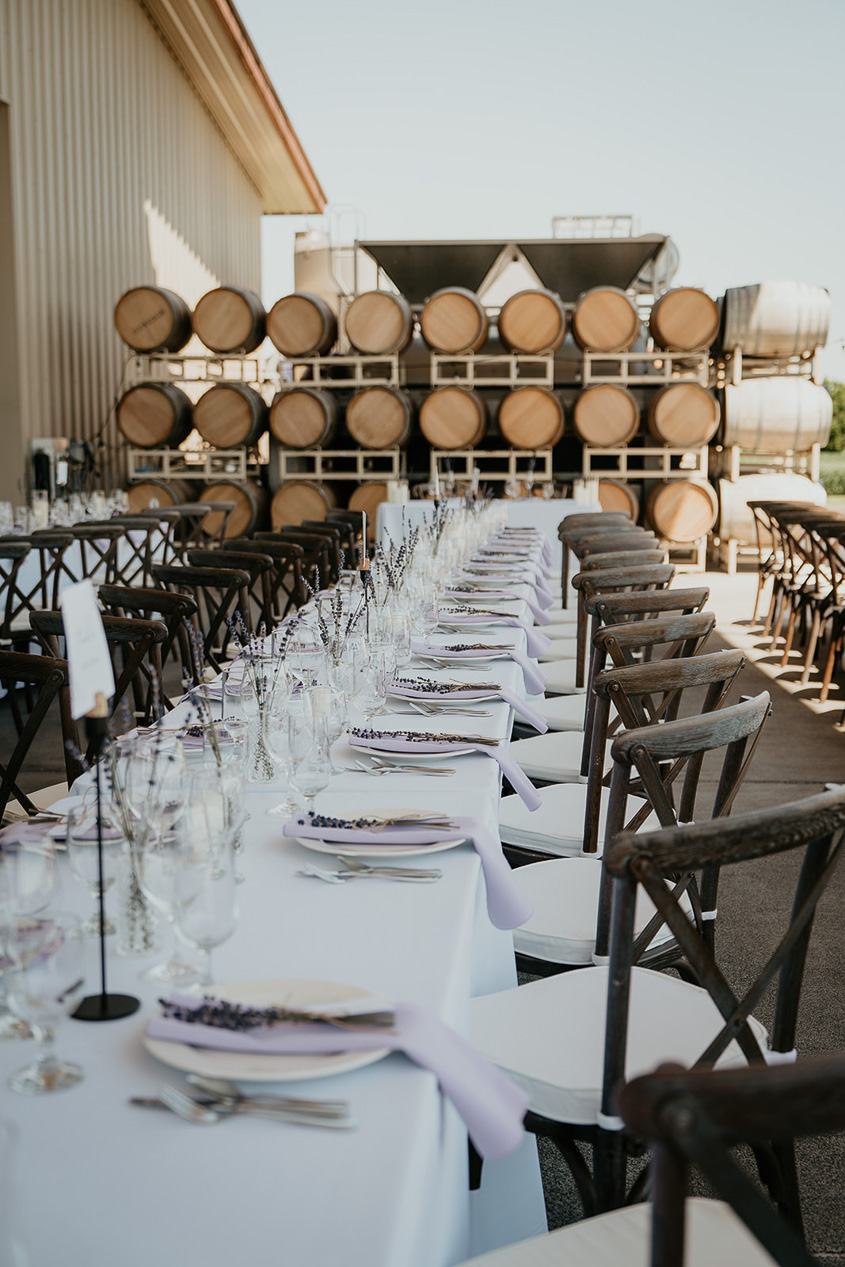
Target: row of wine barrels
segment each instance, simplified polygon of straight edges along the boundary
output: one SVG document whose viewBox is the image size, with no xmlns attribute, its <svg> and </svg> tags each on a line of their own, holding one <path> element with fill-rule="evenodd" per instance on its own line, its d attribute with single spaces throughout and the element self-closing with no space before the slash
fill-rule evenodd
<svg viewBox="0 0 845 1267">
<path fill-rule="evenodd" d="M 267 316 L 266 327 L 267 333 L 274 345 L 283 355 L 294 357 L 320 355 L 327 353 L 337 339 L 337 321 L 334 313 L 323 297 L 307 292 L 297 292 L 280 299 L 274 304 Z"/>
<path fill-rule="evenodd" d="M 403 351 L 411 341 L 414 330 L 414 320 L 411 308 L 407 301 L 400 295 L 384 291 L 371 291 L 358 296 L 348 308 L 345 320 L 345 330 L 350 342 L 359 352 L 369 355 L 390 355 Z"/>
<path fill-rule="evenodd" d="M 718 401 L 713 394 L 695 382 L 668 384 L 653 395 L 647 408 L 647 425 L 652 437 L 661 444 L 674 447 L 700 447 L 708 443 L 718 431 L 721 413 Z M 619 447 L 627 444 L 639 430 L 640 413 L 637 401 L 627 389 L 613 384 L 599 384 L 584 389 L 576 399 L 573 411 L 573 422 L 576 432 L 584 442 L 597 447 Z"/>
<path fill-rule="evenodd" d="M 646 501 L 646 511 L 648 520 L 660 538 L 679 543 L 690 543 L 710 532 L 716 522 L 718 511 L 718 503 L 716 493 L 712 485 L 705 481 L 676 479 L 657 484 L 651 488 Z"/>
<path fill-rule="evenodd" d="M 727 351 L 740 350 L 749 357 L 780 357 L 807 354 L 826 343 L 830 318 L 831 301 L 827 289 L 810 284 L 786 281 L 770 281 L 757 284 L 727 289 L 723 301 L 722 347 Z"/>
<path fill-rule="evenodd" d="M 162 351 L 177 352 L 185 346 L 193 330 L 208 349 L 216 353 L 252 352 L 263 342 L 266 332 L 266 313 L 258 294 L 243 288 L 223 286 L 207 292 L 198 302 L 192 316 L 186 302 L 170 290 L 155 286 L 143 286 L 130 289 L 118 300 L 114 315 L 115 326 L 121 338 L 131 347 L 140 352 Z"/>
<path fill-rule="evenodd" d="M 271 508 L 271 522 L 274 529 L 283 524 L 298 525 L 305 520 L 325 520 L 328 511 L 337 506 L 336 491 L 332 484 L 306 480 L 291 480 L 283 483 L 273 497 Z M 387 484 L 383 481 L 373 480 L 361 482 L 351 493 L 348 504 L 349 510 L 364 511 L 367 516 L 369 540 L 374 540 L 378 505 L 387 500 Z"/>
<path fill-rule="evenodd" d="M 599 480 L 598 487 L 598 497 L 603 510 L 621 512 L 630 516 L 635 523 L 639 514 L 639 498 L 634 488 L 627 482 L 606 477 Z"/>
<path fill-rule="evenodd" d="M 130 484 L 127 489 L 128 509 L 131 515 L 147 509 L 169 509 L 176 505 L 194 501 L 199 493 L 199 485 L 194 481 L 172 478 L 166 479 L 155 477 L 150 477 L 145 480 Z"/>
<path fill-rule="evenodd" d="M 464 355 L 474 353 L 484 344 L 489 328 L 489 321 L 486 310 L 474 292 L 460 287 L 452 287 L 439 290 L 428 299 L 422 311 L 420 322 L 421 333 L 428 346 L 442 354 Z"/>
<path fill-rule="evenodd" d="M 828 498 L 823 486 L 802 475 L 791 473 L 759 473 L 740 477 L 735 481 L 719 480 L 719 535 L 723 541 L 734 540 L 748 542 L 756 540 L 753 516 L 747 502 L 756 500 L 808 502 L 823 506 Z"/>
<path fill-rule="evenodd" d="M 498 335 L 504 346 L 512 351 L 535 355 L 546 354 L 556 351 L 564 341 L 567 329 L 566 311 L 557 295 L 546 289 L 520 291 L 508 299 L 501 309 L 498 321 Z"/>
<path fill-rule="evenodd" d="M 667 351 L 682 352 L 707 349 L 715 340 L 720 326 L 720 311 L 717 303 L 701 289 L 682 287 L 667 292 L 656 301 L 652 308 L 649 321 L 649 330 L 656 346 Z"/>
<path fill-rule="evenodd" d="M 208 443 L 220 448 L 254 445 L 268 427 L 268 408 L 258 392 L 246 384 L 228 381 L 215 384 L 193 404 L 185 392 L 173 383 L 147 382 L 132 388 L 122 396 L 116 408 L 116 421 L 121 434 L 132 445 L 143 448 L 178 447 L 195 427 Z"/>
<path fill-rule="evenodd" d="M 725 397 L 723 441 L 725 445 L 736 445 L 759 453 L 778 453 L 806 450 L 816 443 L 825 446 L 829 440 L 833 408 L 831 394 L 823 387 L 807 379 L 784 375 L 770 378 L 751 378 L 725 388 Z"/>
</svg>

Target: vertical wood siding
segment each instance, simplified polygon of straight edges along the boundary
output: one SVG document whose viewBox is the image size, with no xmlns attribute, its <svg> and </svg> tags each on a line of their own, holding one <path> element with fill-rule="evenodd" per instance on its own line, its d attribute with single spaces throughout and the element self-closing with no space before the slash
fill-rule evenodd
<svg viewBox="0 0 845 1267">
<path fill-rule="evenodd" d="M 260 204 L 257 192 L 136 0 L 0 0 L 0 98 L 10 106 L 12 185 L 20 340 L 20 395 L 24 438 L 52 434 L 91 439 L 100 434 L 118 392 L 128 352 L 114 331 L 113 310 L 118 297 L 131 286 L 150 282 L 171 288 L 193 305 L 205 290 L 220 282 L 260 289 Z"/>
</svg>

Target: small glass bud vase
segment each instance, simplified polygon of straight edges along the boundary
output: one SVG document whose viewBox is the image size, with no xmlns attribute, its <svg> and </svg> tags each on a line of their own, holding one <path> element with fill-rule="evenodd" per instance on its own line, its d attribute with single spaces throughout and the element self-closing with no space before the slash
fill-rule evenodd
<svg viewBox="0 0 845 1267">
<path fill-rule="evenodd" d="M 136 850 L 128 845 L 121 856 L 117 880 L 117 935 L 116 950 L 119 955 L 126 958 L 145 957 L 158 952 L 161 948 L 161 929 L 154 909 L 142 890 L 139 879 Z"/>
<path fill-rule="evenodd" d="M 266 747 L 264 735 L 265 729 L 265 715 L 270 703 L 258 705 L 256 713 L 249 718 L 249 754 L 247 764 L 247 779 L 249 783 L 271 783 L 276 777 L 275 767 Z"/>
</svg>

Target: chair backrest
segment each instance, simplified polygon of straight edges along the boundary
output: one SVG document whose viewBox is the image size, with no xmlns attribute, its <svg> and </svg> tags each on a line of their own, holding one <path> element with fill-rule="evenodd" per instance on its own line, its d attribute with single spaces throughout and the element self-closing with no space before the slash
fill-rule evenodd
<svg viewBox="0 0 845 1267">
<path fill-rule="evenodd" d="M 295 532 L 305 537 L 321 539 L 325 545 L 325 557 L 328 570 L 321 575 L 321 585 L 326 586 L 336 584 L 339 577 L 341 565 L 340 550 L 341 533 L 337 527 L 324 522 L 307 524 L 304 520 L 300 525 L 280 525 L 276 531 L 282 533 Z"/>
<path fill-rule="evenodd" d="M 328 510 L 326 517 L 327 523 L 341 527 L 344 533 L 343 540 L 343 548 L 346 553 L 346 565 L 349 569 L 358 567 L 360 560 L 364 522 L 364 511 L 346 510 Z"/>
<path fill-rule="evenodd" d="M 302 581 L 302 561 L 305 553 L 301 546 L 280 541 L 243 539 L 231 539 L 227 544 L 227 551 L 237 551 L 244 554 L 255 553 L 271 557 L 273 564 L 272 571 L 268 575 L 270 595 L 270 614 L 269 622 L 272 626 L 286 617 L 292 608 L 301 606 L 308 600 L 308 592 Z"/>
<path fill-rule="evenodd" d="M 182 518 L 174 508 L 148 508 L 135 512 L 134 518 L 153 519 L 158 523 L 161 542 L 155 551 L 156 555 L 155 561 L 166 564 L 170 563 L 178 554 L 177 547 Z"/>
<path fill-rule="evenodd" d="M 585 810 L 584 852 L 596 852 L 598 848 L 602 787 L 605 781 L 606 749 L 611 704 L 615 708 L 626 730 L 664 726 L 667 713 L 677 712 L 683 694 L 688 690 L 706 687 L 701 713 L 706 715 L 722 708 L 747 659 L 741 651 L 726 651 L 683 659 L 671 658 L 645 664 L 624 666 L 596 674 L 592 684 L 594 704 Z M 628 826 L 633 831 L 643 825 L 653 806 L 649 801 L 635 813 Z M 693 760 L 690 764 L 688 801 L 694 795 L 701 764 Z M 616 825 L 616 831 L 624 826 L 621 822 Z"/>
<path fill-rule="evenodd" d="M 186 554 L 188 565 L 199 567 L 219 567 L 241 569 L 249 574 L 249 595 L 255 608 L 250 613 L 249 627 L 257 630 L 263 624 L 268 633 L 273 627 L 272 599 L 270 575 L 274 568 L 274 559 L 264 552 L 234 550 L 227 541 L 225 548 L 209 549 L 190 549 Z"/>
<path fill-rule="evenodd" d="M 584 600 L 587 615 L 598 615 L 603 624 L 612 624 L 630 619 L 639 620 L 671 612 L 689 614 L 703 610 L 709 598 L 709 587 L 696 587 L 609 594 L 601 593 Z"/>
<path fill-rule="evenodd" d="M 690 825 L 636 835 L 621 833 L 609 846 L 603 863 L 613 888 L 613 902 L 602 1113 L 615 1113 L 615 1099 L 624 1079 L 631 972 L 635 961 L 634 910 L 638 886 L 642 886 L 710 996 L 723 1022 L 694 1063 L 693 1069 L 710 1069 L 735 1041 L 746 1062 L 760 1070 L 768 1060 L 749 1018 L 772 985 L 777 987 L 774 1021 L 770 1029 L 771 1048 L 781 1063 L 794 1060 L 796 1028 L 807 951 L 817 906 L 841 859 L 845 837 L 845 793 L 839 789 L 797 802 L 739 815 L 725 821 Z M 757 929 L 758 957 L 763 958 L 765 929 L 771 932 L 771 953 L 752 981 L 735 991 L 717 961 L 714 948 L 682 909 L 676 876 L 770 858 L 798 849 L 805 851 L 785 931 L 772 910 Z"/>
<path fill-rule="evenodd" d="M 35 608 L 55 610 L 59 604 L 59 592 L 63 581 L 72 582 L 75 576 L 66 565 L 65 560 L 66 553 L 74 545 L 74 538 L 67 529 L 48 529 L 35 530 L 30 534 L 29 539 L 34 549 L 38 551 L 40 567 L 40 576 L 36 587 L 30 589 L 28 597 Z"/>
<path fill-rule="evenodd" d="M 0 627 L 0 638 L 11 640 L 13 623 L 22 612 L 30 612 L 35 606 L 25 591 L 26 587 L 20 588 L 19 577 L 21 567 L 32 550 L 29 540 L 14 540 L 5 538 L 0 540 L 0 584 L 5 588 L 5 599 L 2 623 Z"/>
<path fill-rule="evenodd" d="M 166 627 L 167 635 L 158 648 L 162 667 L 166 666 L 175 646 L 179 655 L 183 671 L 192 661 L 184 624 L 197 612 L 196 600 L 190 594 L 156 588 L 131 587 L 103 585 L 98 588 L 98 599 L 112 616 L 132 616 L 147 620 L 160 619 Z M 161 688 L 161 701 L 164 709 L 171 709 L 175 704 L 169 699 L 162 681 Z"/>
<path fill-rule="evenodd" d="M 104 615 L 102 621 L 112 660 L 115 680 L 115 689 L 112 702 L 112 716 L 116 715 L 126 694 L 131 691 L 133 696 L 135 721 L 149 723 L 160 701 L 160 686 L 162 675 L 161 646 L 167 641 L 168 633 L 166 625 L 160 621 Z M 61 611 L 35 611 L 30 614 L 30 622 L 47 654 L 58 658 L 60 638 L 64 638 L 64 625 Z"/>
<path fill-rule="evenodd" d="M 153 565 L 153 574 L 158 584 L 172 591 L 189 591 L 196 603 L 196 612 L 189 620 L 194 633 L 192 662 L 187 670 L 195 685 L 201 681 L 206 663 L 217 673 L 221 672 L 232 635 L 228 622 L 239 616 L 249 628 L 249 574 L 242 569 L 206 568 L 172 565 Z"/>
<path fill-rule="evenodd" d="M 71 716 L 67 662 L 53 657 L 6 651 L 0 651 L 0 681 L 11 694 L 19 684 L 38 687 L 38 694 L 34 706 L 28 716 L 5 768 L 0 765 L 0 818 L 4 812 L 9 801 L 13 796 L 29 815 L 36 812 L 36 806 L 20 788 L 17 781 L 30 749 L 53 702 L 58 698 L 60 712 L 63 747 L 63 761 L 69 786 L 81 774 L 82 770 L 78 754 L 78 735 L 76 725 Z"/>
<path fill-rule="evenodd" d="M 619 549 L 607 553 L 586 555 L 580 562 L 582 572 L 588 572 L 603 569 L 664 563 L 667 561 L 667 551 L 658 547 L 646 549 Z"/>
<path fill-rule="evenodd" d="M 298 546 L 303 552 L 300 561 L 300 567 L 303 584 L 315 591 L 323 587 L 330 573 L 331 568 L 329 544 L 326 538 L 293 529 L 280 529 L 275 531 L 257 532 L 254 539 L 260 542 L 266 541 Z"/>
<path fill-rule="evenodd" d="M 109 524 L 90 524 L 86 523 L 73 525 L 68 530 L 78 545 L 79 554 L 70 570 L 76 580 L 90 578 L 96 583 L 114 583 L 118 577 L 117 560 L 119 545 L 123 537 L 123 529 Z"/>
<path fill-rule="evenodd" d="M 585 528 L 602 525 L 606 527 L 610 525 L 635 526 L 633 521 L 629 515 L 621 511 L 602 511 L 600 512 L 586 512 L 567 515 L 560 523 L 558 527 L 558 535 L 561 539 L 564 533 L 573 529 Z"/>
<path fill-rule="evenodd" d="M 576 538 L 570 548 L 581 561 L 592 556 L 624 550 L 628 552 L 646 551 L 659 548 L 660 544 L 659 539 L 652 533 L 639 529 L 635 529 L 624 532 L 592 533 Z"/>
<path fill-rule="evenodd" d="M 597 594 L 623 591 L 660 589 L 668 587 L 675 575 L 674 565 L 667 563 L 631 564 L 616 568 L 599 568 L 581 572 L 572 578 L 572 586 L 578 591 L 576 639 L 576 687 L 584 686 L 585 656 L 587 645 L 587 621 L 585 605 L 586 601 Z"/>
<path fill-rule="evenodd" d="M 162 553 L 163 535 L 159 524 L 152 517 L 121 515 L 105 520 L 92 522 L 89 526 L 108 526 L 121 528 L 124 536 L 118 545 L 114 562 L 115 583 L 128 586 L 149 584 L 151 579 L 151 565 L 155 554 Z"/>
<path fill-rule="evenodd" d="M 685 1267 L 685 1203 L 690 1168 L 695 1167 L 707 1179 L 716 1197 L 728 1203 L 775 1262 L 784 1267 L 820 1267 L 821 1261 L 808 1252 L 795 1226 L 783 1219 L 732 1156 L 731 1149 L 740 1142 L 757 1149 L 773 1143 L 793 1145 L 798 1138 L 845 1131 L 845 1056 L 838 1054 L 773 1068 L 756 1065 L 745 1069 L 691 1071 L 669 1063 L 624 1085 L 618 1096 L 618 1111 L 633 1136 L 652 1145 L 652 1209 L 651 1262 L 654 1267 Z"/>
</svg>

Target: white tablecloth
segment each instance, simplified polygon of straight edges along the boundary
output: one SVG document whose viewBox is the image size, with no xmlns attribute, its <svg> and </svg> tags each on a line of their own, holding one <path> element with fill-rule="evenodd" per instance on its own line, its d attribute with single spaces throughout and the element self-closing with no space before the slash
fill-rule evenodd
<svg viewBox="0 0 845 1267">
<path fill-rule="evenodd" d="M 567 515 L 575 513 L 592 513 L 601 511 L 600 503 L 583 503 L 568 499 L 521 498 L 507 501 L 509 526 L 538 528 L 545 532 L 551 541 L 553 552 L 552 560 L 554 568 L 559 569 L 561 561 L 561 547 L 558 537 L 558 526 Z M 397 543 L 402 537 L 403 521 L 411 527 L 420 526 L 427 515 L 432 514 L 434 502 L 427 500 L 415 500 L 404 504 L 382 503 L 378 506 L 377 519 L 377 540 L 382 541 L 386 531 Z"/>
<path fill-rule="evenodd" d="M 67 1021 L 59 1031 L 59 1053 L 84 1065 L 85 1082 L 71 1091 L 29 1099 L 5 1091 L 5 1079 L 34 1055 L 31 1043 L 0 1043 L 1 1114 L 15 1122 L 21 1132 L 16 1178 L 33 1267 L 83 1267 L 111 1263 L 126 1267 L 229 1267 L 238 1262 L 278 1263 L 293 1267 L 446 1267 L 483 1250 L 544 1231 L 545 1216 L 534 1140 L 527 1136 L 516 1155 L 485 1166 L 480 1193 L 468 1194 L 466 1130 L 430 1075 L 399 1054 L 348 1075 L 296 1085 L 296 1094 L 348 1098 L 360 1126 L 353 1133 L 326 1131 L 239 1118 L 212 1128 L 189 1125 L 171 1114 L 128 1106 L 130 1095 L 154 1095 L 162 1082 L 183 1080 L 147 1054 L 140 1039 L 160 991 L 137 980 L 147 961 L 118 959 L 110 947 L 109 988 L 139 995 L 144 1005 L 139 1014 L 101 1025 Z M 512 938 L 489 923 L 478 856 L 467 844 L 436 856 L 444 878 L 431 886 L 365 880 L 337 887 L 295 875 L 299 867 L 320 857 L 282 837 L 280 821 L 265 814 L 282 793 L 282 785 L 250 789 L 239 930 L 213 957 L 218 981 L 305 977 L 360 984 L 393 998 L 424 1004 L 462 1030 L 469 997 L 515 984 Z M 453 778 L 338 776 L 316 802 L 319 809 L 351 816 L 370 806 L 415 806 L 476 815 L 495 826 L 500 784 L 498 766 L 483 754 L 456 759 Z M 69 873 L 63 877 L 65 906 L 87 913 L 91 899 Z M 522 673 L 511 661 L 495 662 L 495 679 L 523 695 Z M 508 706 L 494 702 L 484 733 L 506 735 L 511 721 Z M 484 641 L 514 641 L 521 631 L 484 629 Z M 96 989 L 96 943 L 90 943 L 88 983 Z M 417 719 L 384 717 L 384 728 L 417 726 Z M 479 726 L 472 718 L 455 718 L 455 730 Z M 335 760 L 343 766 L 352 751 L 340 747 Z"/>
</svg>

